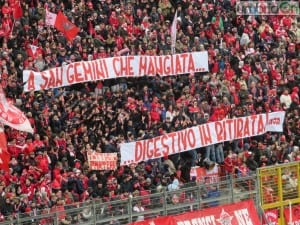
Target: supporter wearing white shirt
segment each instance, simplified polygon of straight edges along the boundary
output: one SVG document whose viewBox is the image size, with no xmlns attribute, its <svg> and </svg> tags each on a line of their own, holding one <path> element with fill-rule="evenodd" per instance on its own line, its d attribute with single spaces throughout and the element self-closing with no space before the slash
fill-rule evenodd
<svg viewBox="0 0 300 225">
<path fill-rule="evenodd" d="M 291 95 L 290 97 L 289 90 L 287 89 L 285 89 L 281 95 L 280 98 L 280 102 L 281 104 L 285 104 L 286 109 L 288 109 L 290 106 L 292 102 Z"/>
<path fill-rule="evenodd" d="M 166 118 L 169 118 L 171 122 L 173 119 L 176 115 L 176 111 L 174 110 L 172 105 L 171 104 L 168 108 L 168 110 L 166 112 Z"/>
<path fill-rule="evenodd" d="M 133 210 L 134 212 L 139 213 L 145 211 L 144 207 L 142 205 L 140 200 L 134 205 Z M 137 216 L 136 222 L 137 221 L 143 221 L 144 219 L 144 215 L 141 215 Z"/>
</svg>

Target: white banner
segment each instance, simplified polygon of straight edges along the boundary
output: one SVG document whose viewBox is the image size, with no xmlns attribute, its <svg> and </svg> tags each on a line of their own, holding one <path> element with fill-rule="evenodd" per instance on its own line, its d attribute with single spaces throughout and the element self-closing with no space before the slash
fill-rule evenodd
<svg viewBox="0 0 300 225">
<path fill-rule="evenodd" d="M 194 72 L 203 72 L 208 71 L 208 53 L 204 50 L 203 52 L 181 53 L 183 54 L 156 56 L 124 56 L 99 59 L 92 61 L 83 61 L 71 63 L 62 67 L 54 68 L 41 72 L 37 72 L 30 70 L 23 70 L 23 82 L 25 82 L 24 89 L 25 92 L 42 90 L 70 85 L 78 83 L 123 77 L 154 76 L 158 74 L 164 76 L 183 74 Z"/>
<path fill-rule="evenodd" d="M 162 157 L 206 146 L 226 141 L 230 141 L 234 140 L 263 134 L 269 131 L 282 132 L 285 114 L 283 110 L 282 112 L 276 112 L 265 114 L 253 115 L 245 117 L 231 119 L 227 119 L 220 121 L 212 122 L 196 126 L 149 139 L 128 143 L 121 144 L 120 152 L 121 154 L 121 165 L 127 165 L 133 163 L 137 163 L 141 161 L 146 161 L 150 159 Z"/>
<path fill-rule="evenodd" d="M 45 24 L 48 26 L 54 26 L 56 20 L 57 14 L 53 13 L 48 11 L 48 9 L 46 9 L 45 20 Z"/>
</svg>

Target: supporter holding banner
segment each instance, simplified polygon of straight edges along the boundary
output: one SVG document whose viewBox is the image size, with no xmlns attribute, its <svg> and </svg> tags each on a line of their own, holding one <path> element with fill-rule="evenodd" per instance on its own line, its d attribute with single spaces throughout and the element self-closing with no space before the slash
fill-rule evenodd
<svg viewBox="0 0 300 225">
<path fill-rule="evenodd" d="M 204 72 L 208 71 L 208 53 L 205 51 L 199 52 L 185 53 L 173 55 L 151 56 L 124 56 L 98 59 L 93 61 L 83 61 L 71 63 L 63 66 L 54 68 L 41 72 L 37 72 L 30 70 L 24 70 L 23 73 L 24 90 L 25 92 L 42 90 L 65 86 L 67 86 L 78 83 L 123 77 L 156 76 L 157 74 L 164 76 L 183 74 L 187 74 L 193 72 Z"/>
<path fill-rule="evenodd" d="M 87 155 L 88 163 L 90 170 L 113 170 L 117 169 L 117 153 L 104 153 L 92 152 L 88 152 Z"/>
<path fill-rule="evenodd" d="M 121 152 L 121 165 L 125 165 L 135 163 L 178 153 L 222 142 L 254 136 L 263 134 L 269 131 L 278 132 L 282 132 L 285 114 L 284 110 L 279 112 L 274 112 L 266 114 L 261 114 L 231 119 L 227 119 L 220 121 L 212 122 L 196 126 L 149 139 L 133 142 L 121 144 L 120 154 Z"/>
<path fill-rule="evenodd" d="M 214 163 L 213 163 L 211 167 L 212 168 L 199 167 L 201 166 L 192 167 L 190 173 L 190 177 L 194 179 L 198 182 L 203 184 L 204 183 L 212 184 L 214 183 L 218 183 L 220 178 L 219 170 L 220 170 L 218 165 Z"/>
</svg>

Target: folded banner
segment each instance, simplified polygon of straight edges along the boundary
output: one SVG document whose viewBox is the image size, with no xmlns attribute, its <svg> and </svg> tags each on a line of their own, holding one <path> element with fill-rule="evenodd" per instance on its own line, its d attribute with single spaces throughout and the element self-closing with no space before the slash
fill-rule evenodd
<svg viewBox="0 0 300 225">
<path fill-rule="evenodd" d="M 254 204 L 253 200 L 247 200 L 241 202 L 214 207 L 202 210 L 199 210 L 178 215 L 167 216 L 154 219 L 137 222 L 130 224 L 133 225 L 205 225 L 209 224 L 214 225 L 256 225 L 261 224 Z"/>
<path fill-rule="evenodd" d="M 24 92 L 42 90 L 70 85 L 78 83 L 115 78 L 124 77 L 155 76 L 158 75 L 165 76 L 183 74 L 194 72 L 203 72 L 208 71 L 208 55 L 206 51 L 201 52 L 195 52 L 172 55 L 154 56 L 122 56 L 99 59 L 91 61 L 81 61 L 72 63 L 59 67 L 40 72 L 36 72 L 31 70 L 24 70 L 23 72 Z"/>
<path fill-rule="evenodd" d="M 196 126 L 175 132 L 170 133 L 160 136 L 145 140 L 121 144 L 120 148 L 121 158 L 121 165 L 127 165 L 133 163 L 137 163 L 141 161 L 146 161 L 150 159 L 162 157 L 206 146 L 226 141 L 230 141 L 263 134 L 269 131 L 278 132 L 282 132 L 285 114 L 285 111 L 275 112 L 265 114 L 261 114 L 231 119 L 227 119 L 220 121 L 212 122 Z"/>
<path fill-rule="evenodd" d="M 90 170 L 113 170 L 117 169 L 117 159 L 118 161 L 117 153 L 104 153 L 92 152 L 88 152 L 87 155 L 88 163 Z"/>
<path fill-rule="evenodd" d="M 34 132 L 28 119 L 22 111 L 16 107 L 10 102 L 8 102 L 5 96 L 4 92 L 2 88 L 0 88 L 0 122 L 8 126 L 17 130 L 26 132 L 30 133 Z"/>
</svg>

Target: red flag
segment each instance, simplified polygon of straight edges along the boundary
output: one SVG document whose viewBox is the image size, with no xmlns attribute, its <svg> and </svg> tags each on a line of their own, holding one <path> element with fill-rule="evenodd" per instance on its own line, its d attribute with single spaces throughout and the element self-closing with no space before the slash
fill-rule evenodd
<svg viewBox="0 0 300 225">
<path fill-rule="evenodd" d="M 54 26 L 57 30 L 61 31 L 68 40 L 71 41 L 76 37 L 79 31 L 79 28 L 69 21 L 67 17 L 60 11 L 57 15 Z"/>
<path fill-rule="evenodd" d="M 7 141 L 6 136 L 2 127 L 0 129 L 0 169 L 2 169 L 8 172 L 9 172 L 9 167 L 10 155 L 8 151 L 7 150 Z"/>
<path fill-rule="evenodd" d="M 23 15 L 23 11 L 20 5 L 20 2 L 16 2 L 16 3 L 13 7 L 13 15 L 14 19 L 18 19 L 22 17 Z"/>
</svg>

